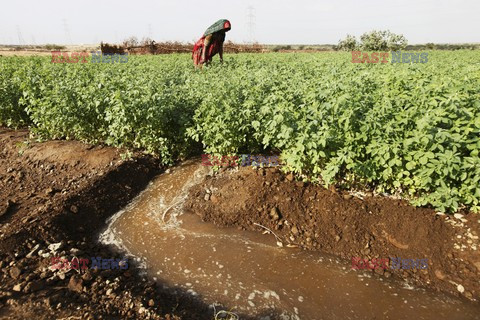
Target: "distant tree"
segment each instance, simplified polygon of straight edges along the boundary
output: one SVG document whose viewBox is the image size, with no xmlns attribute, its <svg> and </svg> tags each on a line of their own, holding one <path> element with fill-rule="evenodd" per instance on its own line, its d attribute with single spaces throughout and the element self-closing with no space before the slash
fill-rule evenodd
<svg viewBox="0 0 480 320">
<path fill-rule="evenodd" d="M 398 35 L 393 33 L 388 30 L 382 31 L 373 30 L 364 34 L 360 36 L 360 42 L 353 36 L 349 35 L 343 40 L 341 40 L 336 48 L 339 50 L 352 51 L 356 50 L 375 51 L 396 51 L 404 49 L 407 46 L 408 42 L 403 35 Z"/>
<path fill-rule="evenodd" d="M 66 48 L 66 47 L 62 45 L 50 44 L 46 44 L 45 47 L 48 50 L 61 50 Z"/>
<path fill-rule="evenodd" d="M 362 50 L 369 51 L 387 51 L 388 49 L 388 45 L 387 32 L 385 31 L 378 31 L 374 30 L 374 31 L 367 32 L 360 36 L 361 48 Z"/>
<path fill-rule="evenodd" d="M 151 45 L 154 41 L 150 38 L 149 37 L 145 37 L 140 41 L 140 45 L 143 46 L 147 46 Z"/>
<path fill-rule="evenodd" d="M 131 36 L 131 37 L 123 41 L 123 46 L 127 48 L 130 47 L 134 47 L 139 45 L 139 41 L 138 40 L 135 36 Z"/>
<path fill-rule="evenodd" d="M 336 50 L 351 51 L 357 50 L 359 48 L 359 44 L 357 40 L 354 36 L 350 35 L 346 35 L 348 36 L 344 39 L 339 41 L 338 45 L 335 48 Z"/>
<path fill-rule="evenodd" d="M 395 34 L 389 31 L 387 31 L 387 46 L 388 50 L 393 51 L 403 50 L 408 44 L 408 42 L 404 35 L 399 34 Z"/>
<path fill-rule="evenodd" d="M 428 49 L 432 50 L 436 49 L 436 45 L 433 43 L 427 43 L 426 46 Z"/>
</svg>

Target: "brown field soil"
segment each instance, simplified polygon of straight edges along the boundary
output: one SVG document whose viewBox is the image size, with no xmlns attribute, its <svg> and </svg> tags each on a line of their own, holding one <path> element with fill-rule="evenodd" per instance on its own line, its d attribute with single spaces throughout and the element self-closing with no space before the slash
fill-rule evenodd
<svg viewBox="0 0 480 320">
<path fill-rule="evenodd" d="M 162 284 L 149 281 L 142 275 L 133 261 L 128 260 L 128 269 L 66 271 L 50 269 L 52 257 L 81 258 L 123 258 L 118 252 L 97 242 L 98 235 L 106 226 L 105 221 L 132 200 L 157 175 L 164 171 L 156 159 L 136 153 L 130 160 L 122 160 L 122 150 L 103 146 L 93 146 L 74 141 L 52 141 L 39 143 L 29 138 L 29 132 L 0 129 L 0 319 L 164 319 L 211 319 L 212 312 L 207 305 L 193 298 L 180 289 L 169 289 Z M 263 231 L 255 222 L 274 231 L 284 243 L 332 254 L 345 258 L 346 265 L 351 266 L 351 257 L 374 258 L 400 257 L 406 259 L 428 259 L 428 270 L 402 270 L 376 271 L 378 277 L 397 277 L 409 280 L 417 285 L 459 295 L 472 300 L 480 299 L 480 253 L 472 247 L 479 248 L 480 216 L 468 213 L 461 217 L 438 215 L 432 210 L 411 207 L 403 201 L 369 195 L 361 198 L 295 180 L 294 175 L 285 175 L 277 169 L 262 169 L 242 168 L 238 170 L 224 170 L 192 189 L 185 207 L 201 216 L 204 220 L 220 225 Z M 211 195 L 205 198 L 207 190 Z"/>
<path fill-rule="evenodd" d="M 0 50 L 0 56 L 47 56 L 51 55 L 51 52 L 45 51 L 37 51 L 21 50 L 17 51 L 9 50 Z"/>
<path fill-rule="evenodd" d="M 0 130 L 0 319 L 78 319 L 211 319 L 206 315 L 211 313 L 206 306 L 179 291 L 164 289 L 162 284 L 150 282 L 140 275 L 133 261 L 128 261 L 128 270 L 93 270 L 71 271 L 50 270 L 52 257 L 65 257 L 70 261 L 74 256 L 88 259 L 92 257 L 113 258 L 124 258 L 115 251 L 97 243 L 98 233 L 105 227 L 105 220 L 123 207 L 148 184 L 150 179 L 162 171 L 156 160 L 145 156 L 136 155 L 130 160 L 122 160 L 120 150 L 108 147 L 87 145 L 76 141 L 51 141 L 43 143 L 36 143 L 30 140 L 27 131 Z M 47 247 L 52 244 L 58 244 L 59 248 Z"/>
<path fill-rule="evenodd" d="M 297 181 L 293 175 L 285 175 L 276 168 L 256 169 L 246 168 L 224 170 L 221 174 L 208 178 L 206 182 L 191 189 L 189 199 L 185 206 L 190 211 L 199 215 L 205 221 L 219 225 L 251 230 L 265 231 L 260 225 L 269 229 L 279 237 L 284 246 L 291 245 L 336 255 L 345 259 L 345 266 L 351 267 L 353 256 L 369 260 L 376 258 L 428 259 L 428 269 L 389 269 L 385 271 L 381 268 L 370 271 L 380 277 L 395 277 L 406 280 L 416 285 L 456 295 L 472 300 L 480 300 L 480 244 L 478 237 L 480 233 L 480 214 L 467 213 L 456 217 L 436 214 L 435 210 L 413 207 L 404 201 L 370 194 L 358 197 L 332 189 Z"/>
<path fill-rule="evenodd" d="M 57 50 L 38 49 L 24 48 L 18 50 L 14 48 L 10 47 L 4 47 L 0 46 L 0 56 L 51 56 L 51 51 L 59 51 Z M 81 52 L 85 51 L 87 52 L 100 50 L 100 45 L 69 45 L 60 51 L 65 52 Z"/>
</svg>

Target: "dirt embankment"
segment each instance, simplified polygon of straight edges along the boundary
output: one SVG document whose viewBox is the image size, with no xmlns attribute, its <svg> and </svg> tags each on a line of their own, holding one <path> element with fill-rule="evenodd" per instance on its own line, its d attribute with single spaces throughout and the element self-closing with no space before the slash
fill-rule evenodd
<svg viewBox="0 0 480 320">
<path fill-rule="evenodd" d="M 105 226 L 105 220 L 124 206 L 147 185 L 150 179 L 162 171 L 155 159 L 138 155 L 130 160 L 122 160 L 121 150 L 99 146 L 95 147 L 72 141 L 55 141 L 35 143 L 28 139 L 28 132 L 0 129 L 0 319 L 46 319 L 75 317 L 89 319 L 211 319 L 212 311 L 204 304 L 179 290 L 167 289 L 140 276 L 132 260 L 128 262 L 128 270 L 105 270 L 91 269 L 91 257 L 122 258 L 118 252 L 97 243 L 98 234 Z M 480 216 L 472 214 L 454 217 L 436 214 L 433 210 L 414 208 L 402 201 L 369 195 L 362 198 L 297 181 L 292 175 L 285 175 L 275 169 L 258 169 L 244 168 L 238 171 L 229 170 L 214 176 L 192 189 L 186 207 L 208 221 L 221 225 L 263 231 L 256 223 L 273 230 L 284 243 L 329 253 L 345 258 L 345 265 L 350 267 L 352 256 L 368 259 L 379 258 L 428 259 L 428 270 L 375 270 L 378 277 L 400 277 L 419 285 L 477 300 L 480 296 L 480 255 L 479 250 Z M 89 268 L 80 272 L 51 269 L 51 257 L 64 257 L 70 260 L 74 257 L 90 259 Z"/>
<path fill-rule="evenodd" d="M 478 239 L 480 232 L 480 215 L 474 213 L 454 216 L 439 215 L 433 210 L 412 207 L 404 201 L 368 194 L 363 196 L 353 195 L 298 181 L 291 175 L 286 176 L 276 169 L 260 169 L 242 168 L 238 170 L 227 170 L 192 189 L 186 207 L 190 211 L 200 215 L 203 220 L 224 226 L 231 226 L 252 230 L 265 231 L 259 224 L 271 230 L 282 239 L 282 243 L 333 254 L 345 258 L 345 265 L 350 268 L 353 256 L 370 260 L 376 258 L 427 259 L 428 268 L 424 269 L 402 266 L 398 269 L 378 269 L 374 271 L 380 277 L 398 277 L 418 285 L 476 300 L 480 299 L 480 243 Z"/>
<path fill-rule="evenodd" d="M 56 319 L 71 317 L 86 319 L 193 319 L 209 319 L 211 313 L 205 305 L 179 292 L 163 288 L 162 284 L 153 283 L 140 276 L 133 262 L 128 260 L 128 270 L 91 269 L 93 256 L 105 259 L 123 258 L 119 253 L 97 243 L 98 234 L 105 226 L 105 220 L 124 206 L 147 185 L 151 178 L 161 171 L 157 161 L 146 156 L 135 156 L 132 160 L 123 161 L 119 150 L 100 146 L 95 147 L 72 141 L 52 141 L 44 143 L 35 143 L 28 139 L 28 132 L 0 129 L 0 319 Z M 89 259 L 88 269 L 78 272 L 74 270 L 52 270 L 52 257 L 64 257 L 70 261 L 74 257 Z"/>
</svg>

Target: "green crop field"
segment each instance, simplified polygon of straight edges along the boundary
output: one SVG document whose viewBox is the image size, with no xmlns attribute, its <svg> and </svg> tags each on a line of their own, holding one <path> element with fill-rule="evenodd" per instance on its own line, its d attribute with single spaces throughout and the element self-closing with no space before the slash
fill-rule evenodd
<svg viewBox="0 0 480 320">
<path fill-rule="evenodd" d="M 274 152 L 280 153 L 287 170 L 299 173 L 327 185 L 334 183 L 346 187 L 364 187 L 402 195 L 417 205 L 431 205 L 441 211 L 455 211 L 463 207 L 477 211 L 480 205 L 480 51 L 456 51 L 452 52 L 431 52 L 427 64 L 352 64 L 350 53 L 249 54 L 229 55 L 222 66 L 218 63 L 202 70 L 194 70 L 190 55 L 132 56 L 126 64 L 54 64 L 46 57 L 0 57 L 0 124 L 11 127 L 29 127 L 40 138 L 65 138 L 139 149 L 160 155 L 165 163 L 172 163 L 204 148 L 205 152 L 219 154 Z"/>
</svg>

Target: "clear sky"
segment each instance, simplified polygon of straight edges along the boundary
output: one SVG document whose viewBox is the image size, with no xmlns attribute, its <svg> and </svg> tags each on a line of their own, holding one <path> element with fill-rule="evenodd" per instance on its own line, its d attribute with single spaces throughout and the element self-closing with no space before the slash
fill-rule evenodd
<svg viewBox="0 0 480 320">
<path fill-rule="evenodd" d="M 47 43 L 70 44 L 91 44 L 101 42 L 119 42 L 130 36 L 149 37 L 157 41 L 193 41 L 200 37 L 206 28 L 218 19 L 227 18 L 232 22 L 232 29 L 227 35 L 227 39 L 238 42 L 256 40 L 263 44 L 335 44 L 347 34 L 357 35 L 375 29 L 389 29 L 394 32 L 404 34 L 411 44 L 432 42 L 445 43 L 480 42 L 480 0 L 339 0 L 335 1 L 317 0 L 227 0 L 220 1 L 166 0 L 66 0 L 0 0 L 0 44 L 42 44 Z M 248 7 L 253 7 L 252 14 L 250 19 Z"/>
</svg>

